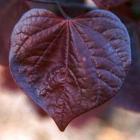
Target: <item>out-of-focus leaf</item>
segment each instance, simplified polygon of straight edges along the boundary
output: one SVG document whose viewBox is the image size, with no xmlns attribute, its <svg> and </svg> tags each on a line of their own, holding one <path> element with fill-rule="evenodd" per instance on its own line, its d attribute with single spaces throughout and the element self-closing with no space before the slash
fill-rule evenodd
<svg viewBox="0 0 140 140">
<path fill-rule="evenodd" d="M 98 7 L 103 8 L 108 8 L 106 9 L 118 6 L 128 1 L 129 0 L 93 0 L 96 4 Z"/>
<path fill-rule="evenodd" d="M 10 39 L 11 33 L 13 29 L 14 26 L 18 20 L 25 11 L 27 11 L 28 7 L 27 6 L 23 1 L 19 0 L 0 0 L 0 64 L 2 64 L 7 65 L 8 63 L 8 58 L 10 43 Z"/>
<path fill-rule="evenodd" d="M 129 72 L 129 74 L 126 80 L 124 85 L 120 91 L 120 92 L 113 100 L 113 104 L 115 104 L 115 106 L 118 106 L 123 108 L 129 110 L 137 112 L 140 112 L 140 94 L 140 79 L 139 81 L 140 73 L 140 26 L 134 22 L 130 22 L 128 23 L 127 23 L 131 38 L 132 54 L 132 63 L 131 68 Z"/>
<path fill-rule="evenodd" d="M 112 13 L 104 10 L 93 10 L 82 16 L 72 19 L 63 19 L 44 9 L 33 9 L 25 14 L 16 25 L 13 32 L 11 40 L 10 63 L 11 72 L 17 83 L 24 91 L 52 117 L 62 132 L 70 121 L 81 114 L 90 110 L 104 103 L 114 96 L 121 87 L 131 62 L 131 57 L 130 42 L 127 30 L 120 20 Z"/>
</svg>

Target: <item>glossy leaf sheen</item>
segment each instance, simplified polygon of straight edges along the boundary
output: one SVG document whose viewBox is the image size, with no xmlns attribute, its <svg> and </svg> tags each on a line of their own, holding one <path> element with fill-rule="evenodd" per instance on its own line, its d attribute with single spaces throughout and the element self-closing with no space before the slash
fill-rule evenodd
<svg viewBox="0 0 140 140">
<path fill-rule="evenodd" d="M 90 110 L 102 104 L 107 101 L 115 95 L 122 85 L 122 84 L 131 61 L 130 41 L 129 38 L 128 33 L 125 27 L 115 15 L 105 10 L 94 10 L 87 13 L 86 14 L 73 19 L 65 19 L 58 17 L 54 14 L 44 9 L 32 9 L 24 15 L 17 24 L 14 29 L 11 40 L 10 63 L 11 71 L 18 85 L 38 104 L 52 117 L 62 132 L 70 121 L 81 114 Z"/>
</svg>

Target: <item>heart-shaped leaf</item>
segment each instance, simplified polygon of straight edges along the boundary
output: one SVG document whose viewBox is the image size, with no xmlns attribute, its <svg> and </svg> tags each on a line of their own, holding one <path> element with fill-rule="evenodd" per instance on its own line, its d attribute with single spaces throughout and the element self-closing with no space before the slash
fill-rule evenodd
<svg viewBox="0 0 140 140">
<path fill-rule="evenodd" d="M 118 6 L 128 1 L 129 0 L 93 0 L 97 5 L 98 7 L 105 8 L 110 8 Z"/>
<path fill-rule="evenodd" d="M 115 95 L 122 85 L 122 84 L 131 61 L 130 41 L 129 38 L 128 33 L 125 27 L 115 15 L 105 10 L 95 10 L 91 11 L 86 14 L 73 19 L 65 19 L 58 17 L 54 14 L 44 9 L 32 9 L 24 15 L 17 24 L 14 29 L 11 40 L 10 63 L 11 71 L 14 78 L 19 86 L 39 105 L 52 117 L 62 132 L 70 121 L 81 114 L 90 110 L 102 104 L 107 101 Z"/>
</svg>

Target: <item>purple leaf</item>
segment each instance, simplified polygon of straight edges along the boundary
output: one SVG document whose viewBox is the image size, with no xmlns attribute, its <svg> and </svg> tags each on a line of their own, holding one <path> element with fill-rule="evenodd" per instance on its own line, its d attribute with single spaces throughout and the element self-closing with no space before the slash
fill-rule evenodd
<svg viewBox="0 0 140 140">
<path fill-rule="evenodd" d="M 12 74 L 17 83 L 27 94 L 30 97 L 48 113 L 54 120 L 62 132 L 71 120 L 80 115 L 104 103 L 110 99 L 115 95 L 122 85 L 130 64 L 131 62 L 131 57 L 130 42 L 127 30 L 120 20 L 113 14 L 104 10 L 95 10 L 91 11 L 86 14 L 73 19 L 64 19 L 57 16 L 48 10 L 42 9 L 33 9 L 26 13 L 20 20 L 15 27 L 11 39 L 10 62 L 10 66 Z"/>
</svg>

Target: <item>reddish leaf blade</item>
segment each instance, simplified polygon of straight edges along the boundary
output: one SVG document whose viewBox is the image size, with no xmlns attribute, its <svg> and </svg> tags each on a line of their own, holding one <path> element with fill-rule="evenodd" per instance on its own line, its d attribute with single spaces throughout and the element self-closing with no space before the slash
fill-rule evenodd
<svg viewBox="0 0 140 140">
<path fill-rule="evenodd" d="M 96 4 L 98 7 L 103 8 L 110 8 L 118 6 L 128 1 L 129 0 L 93 0 Z"/>
<path fill-rule="evenodd" d="M 52 117 L 62 132 L 70 121 L 81 114 L 90 110 L 102 104 L 110 99 L 115 95 L 122 85 L 122 84 L 131 61 L 130 40 L 126 28 L 117 17 L 113 14 L 104 10 L 94 10 L 80 17 L 73 19 L 62 19 L 47 10 L 41 9 L 35 9 L 26 13 L 17 24 L 14 29 L 11 40 L 10 63 L 11 71 L 13 76 L 20 87 L 39 105 Z"/>
</svg>

